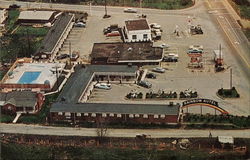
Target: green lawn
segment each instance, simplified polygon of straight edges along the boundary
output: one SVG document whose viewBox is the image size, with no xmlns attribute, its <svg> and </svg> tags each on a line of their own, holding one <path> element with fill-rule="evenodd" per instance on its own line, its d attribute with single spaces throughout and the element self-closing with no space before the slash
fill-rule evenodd
<svg viewBox="0 0 250 160">
<path fill-rule="evenodd" d="M 162 150 L 162 151 L 151 149 L 153 150 L 140 149 L 134 150 L 130 148 L 111 148 L 113 149 L 98 147 L 60 147 L 48 146 L 28 145 L 8 143 L 2 143 L 2 153 L 1 155 L 2 159 L 37 159 L 35 160 L 44 159 L 72 159 L 95 160 L 212 160 L 216 159 L 217 160 L 221 159 L 232 160 L 238 160 L 244 157 L 231 152 L 219 153 L 215 153 L 211 154 L 205 150 L 190 150 L 192 149 L 184 150 Z"/>
<path fill-rule="evenodd" d="M 250 41 L 250 28 L 246 29 L 244 29 L 244 32 L 249 41 Z M 250 53 L 249 52 L 249 54 L 250 54 Z"/>
<path fill-rule="evenodd" d="M 10 10 L 8 13 L 8 17 L 6 25 L 6 29 L 9 33 L 12 32 L 13 28 L 14 30 L 16 26 L 15 22 L 16 24 L 16 20 L 17 20 L 20 13 L 20 11 L 18 10 Z"/>
<path fill-rule="evenodd" d="M 0 116 L 0 122 L 5 123 L 11 123 L 14 119 L 16 117 L 13 116 L 2 114 Z"/>
</svg>

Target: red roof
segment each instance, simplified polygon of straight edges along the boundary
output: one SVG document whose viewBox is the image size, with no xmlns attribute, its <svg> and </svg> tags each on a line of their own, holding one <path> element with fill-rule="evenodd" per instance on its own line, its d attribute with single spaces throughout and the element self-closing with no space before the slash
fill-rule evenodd
<svg viewBox="0 0 250 160">
<path fill-rule="evenodd" d="M 125 21 L 125 24 L 128 31 L 139 30 L 145 30 L 150 29 L 150 28 L 147 21 L 145 20 L 147 19 L 141 19 L 137 20 L 131 20 Z"/>
</svg>

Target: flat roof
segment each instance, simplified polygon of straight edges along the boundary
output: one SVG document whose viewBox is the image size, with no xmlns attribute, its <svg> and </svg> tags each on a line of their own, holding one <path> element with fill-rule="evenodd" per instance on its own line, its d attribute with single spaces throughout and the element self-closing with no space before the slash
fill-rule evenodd
<svg viewBox="0 0 250 160">
<path fill-rule="evenodd" d="M 129 20 L 125 21 L 125 25 L 128 31 L 141 30 L 146 30 L 150 29 L 150 28 L 146 19 L 140 19 L 136 20 Z"/>
<path fill-rule="evenodd" d="M 170 106 L 171 105 L 163 104 L 134 104 L 114 103 L 90 103 L 74 104 L 70 104 L 56 103 L 54 104 L 53 104 L 51 109 L 50 112 L 61 112 L 82 113 L 101 113 L 130 114 L 155 114 L 174 115 L 178 115 L 179 113 L 179 109 L 180 105 L 178 104 Z"/>
<path fill-rule="evenodd" d="M 163 49 L 159 47 L 153 47 L 153 43 L 151 42 L 147 42 L 127 43 L 119 42 L 117 43 L 94 43 L 92 50 L 91 57 L 93 59 L 103 58 L 107 58 L 108 63 L 109 62 L 115 62 L 136 61 L 154 61 L 156 60 L 161 61 L 161 60 L 163 56 Z"/>
<path fill-rule="evenodd" d="M 53 86 L 57 79 L 55 72 L 55 69 L 57 66 L 59 71 L 59 68 L 62 69 L 66 66 L 65 65 L 64 63 L 20 63 L 22 64 L 17 64 L 17 66 L 12 70 L 11 74 L 9 73 L 10 74 L 8 79 L 7 79 L 2 83 L 19 84 L 44 84 L 45 81 L 49 81 L 51 86 Z M 35 77 L 28 77 L 26 77 L 31 79 L 30 83 L 27 83 L 27 81 L 22 82 L 19 80 L 24 78 L 22 78 L 25 74 L 30 72 L 31 73 L 39 73 L 37 72 L 41 73 Z M 26 75 L 29 76 L 31 75 Z"/>
<path fill-rule="evenodd" d="M 32 11 L 21 11 L 19 16 L 18 19 L 21 20 L 25 20 L 23 19 L 28 20 L 49 20 L 53 14 L 55 12 L 53 11 L 38 11 L 34 10 Z"/>
<path fill-rule="evenodd" d="M 60 94 L 57 99 L 57 101 L 61 101 L 62 98 L 65 98 L 65 102 L 70 103 L 78 103 L 78 101 L 80 98 L 80 97 L 95 73 L 106 72 L 119 73 L 119 74 L 123 73 L 127 73 L 136 74 L 137 68 L 136 66 L 132 66 L 130 67 L 126 65 L 119 65 L 115 66 L 111 65 L 86 65 L 86 67 L 81 67 L 81 65 L 79 65 L 75 67 L 75 71 L 67 81 Z"/>
<path fill-rule="evenodd" d="M 65 29 L 72 20 L 74 16 L 73 14 L 61 13 L 63 14 L 59 15 L 53 25 L 48 32 L 44 38 L 41 44 L 41 47 L 36 51 L 35 56 L 38 53 L 42 52 L 44 53 L 51 54 L 52 51 L 62 35 Z"/>
</svg>

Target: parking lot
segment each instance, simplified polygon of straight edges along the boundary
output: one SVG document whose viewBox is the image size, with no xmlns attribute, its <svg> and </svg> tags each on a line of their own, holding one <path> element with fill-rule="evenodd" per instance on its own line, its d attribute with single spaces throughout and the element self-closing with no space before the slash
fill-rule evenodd
<svg viewBox="0 0 250 160">
<path fill-rule="evenodd" d="M 147 14 L 148 23 L 157 23 L 161 25 L 163 31 L 161 40 L 154 43 L 155 46 L 159 45 L 163 43 L 170 45 L 170 48 L 165 50 L 166 54 L 173 52 L 179 54 L 179 61 L 176 63 L 161 63 L 161 67 L 167 69 L 165 73 L 161 74 L 157 74 L 157 79 L 148 79 L 148 81 L 152 83 L 152 89 L 146 89 L 136 85 L 118 84 L 113 84 L 111 90 L 105 90 L 95 89 L 89 101 L 90 102 L 108 102 L 131 103 L 146 103 L 143 101 L 129 101 L 124 99 L 125 95 L 132 90 L 142 91 L 144 93 L 150 90 L 156 92 L 160 89 L 163 89 L 167 91 L 175 91 L 179 92 L 187 89 L 191 89 L 198 92 L 199 97 L 204 98 L 209 98 L 218 101 L 220 106 L 226 110 L 231 114 L 238 115 L 246 115 L 250 114 L 249 107 L 249 82 L 242 72 L 237 61 L 236 61 L 231 48 L 225 40 L 222 32 L 204 8 L 196 14 L 173 14 L 169 15 L 161 14 Z M 74 34 L 80 38 L 72 43 L 72 50 L 76 50 L 79 51 L 81 58 L 88 59 L 89 53 L 90 55 L 94 43 L 101 42 L 118 42 L 122 40 L 118 37 L 107 38 L 103 33 L 103 28 L 113 24 L 117 24 L 122 28 L 124 25 L 124 21 L 128 19 L 135 19 L 137 15 L 133 13 L 113 12 L 108 12 L 111 14 L 111 18 L 105 19 L 102 18 L 103 12 L 99 11 L 95 11 L 92 15 L 88 17 L 87 23 L 87 27 Z M 216 95 L 216 91 L 220 88 L 229 88 L 230 84 L 230 74 L 228 69 L 219 73 L 215 73 L 214 68 L 213 55 L 212 51 L 219 48 L 220 43 L 222 46 L 222 50 L 224 54 L 225 68 L 233 67 L 233 84 L 239 92 L 242 98 L 237 99 L 230 99 L 222 100 Z M 203 45 L 204 49 L 203 59 L 204 67 L 203 69 L 192 69 L 188 68 L 188 64 L 190 61 L 190 57 L 186 54 L 189 46 L 194 44 Z M 204 35 L 195 35 L 193 36 L 188 33 L 188 19 L 195 25 L 200 24 L 204 32 Z M 179 36 L 173 33 L 177 25 L 180 32 Z M 166 103 L 166 101 L 150 101 L 150 103 Z M 154 66 L 143 66 L 150 71 Z"/>
</svg>

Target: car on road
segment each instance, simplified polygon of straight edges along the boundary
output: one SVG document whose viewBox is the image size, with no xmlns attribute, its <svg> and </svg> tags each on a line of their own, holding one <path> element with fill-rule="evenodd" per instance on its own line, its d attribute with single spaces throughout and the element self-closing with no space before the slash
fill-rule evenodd
<svg viewBox="0 0 250 160">
<path fill-rule="evenodd" d="M 137 9 L 131 8 L 125 8 L 124 11 L 126 13 L 137 13 Z"/>
<path fill-rule="evenodd" d="M 103 83 L 98 83 L 93 87 L 101 89 L 110 90 L 111 88 L 111 84 Z"/>
<path fill-rule="evenodd" d="M 190 47 L 189 45 L 188 53 L 203 53 L 203 46 L 201 45 L 191 45 Z"/>
<path fill-rule="evenodd" d="M 81 27 L 85 28 L 86 27 L 86 23 L 80 22 L 78 22 L 73 25 L 76 27 Z"/>
<path fill-rule="evenodd" d="M 139 81 L 138 85 L 146 88 L 151 88 L 152 86 L 152 84 L 150 82 L 146 81 Z"/>
<path fill-rule="evenodd" d="M 153 72 L 164 73 L 165 71 L 165 69 L 160 67 L 157 67 L 152 69 Z"/>
<path fill-rule="evenodd" d="M 57 60 L 61 60 L 64 59 L 69 58 L 69 54 L 62 54 L 58 56 L 57 55 Z"/>
<path fill-rule="evenodd" d="M 146 76 L 146 78 L 156 79 L 156 75 L 153 73 L 147 73 Z"/>
</svg>

